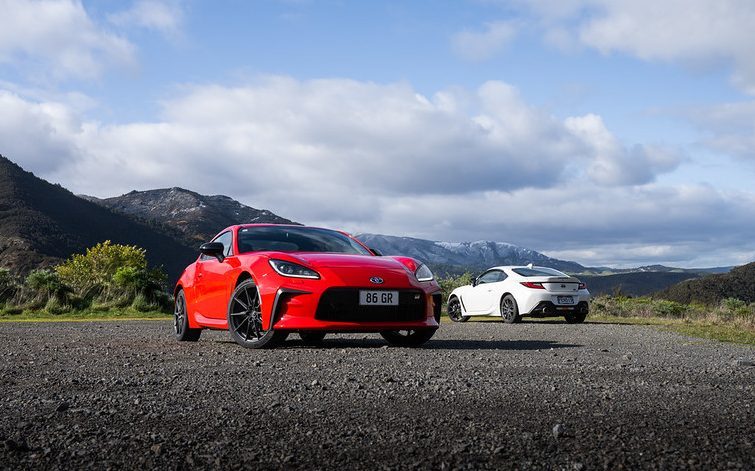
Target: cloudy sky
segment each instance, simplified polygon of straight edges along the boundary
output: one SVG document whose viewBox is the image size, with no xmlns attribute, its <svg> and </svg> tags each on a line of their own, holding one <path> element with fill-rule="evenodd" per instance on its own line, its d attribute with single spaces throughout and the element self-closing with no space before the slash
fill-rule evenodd
<svg viewBox="0 0 755 471">
<path fill-rule="evenodd" d="M 301 222 L 351 230 L 455 241 L 486 239 L 509 242 L 589 265 L 633 266 L 656 263 L 685 267 L 735 265 L 755 260 L 755 2 L 748 0 L 422 0 L 411 1 L 277 0 L 237 1 L 163 0 L 34 1 L 0 0 L 0 153 L 38 175 L 78 192 L 107 198 L 130 191 L 179 186 L 207 194 L 222 194 Z"/>
</svg>

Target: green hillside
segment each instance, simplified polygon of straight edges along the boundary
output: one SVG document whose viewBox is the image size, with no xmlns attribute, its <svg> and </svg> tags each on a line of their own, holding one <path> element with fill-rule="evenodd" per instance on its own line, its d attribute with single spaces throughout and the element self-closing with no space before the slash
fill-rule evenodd
<svg viewBox="0 0 755 471">
<path fill-rule="evenodd" d="M 748 303 L 755 303 L 755 262 L 732 269 L 729 273 L 711 275 L 696 279 L 684 281 L 659 292 L 654 296 L 682 303 L 697 302 L 707 304 L 715 304 L 726 298 L 735 298 Z"/>
<path fill-rule="evenodd" d="M 623 273 L 599 276 L 585 275 L 578 275 L 579 279 L 587 283 L 588 288 L 593 296 L 608 294 L 620 294 L 634 296 L 642 296 L 651 294 L 685 280 L 697 278 L 700 275 L 690 272 L 660 272 L 641 272 Z"/>
</svg>

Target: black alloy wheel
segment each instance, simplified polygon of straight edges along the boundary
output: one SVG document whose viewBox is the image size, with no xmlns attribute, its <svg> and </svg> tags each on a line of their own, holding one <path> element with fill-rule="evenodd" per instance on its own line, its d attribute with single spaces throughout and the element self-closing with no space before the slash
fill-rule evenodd
<svg viewBox="0 0 755 471">
<path fill-rule="evenodd" d="M 502 320 L 506 323 L 516 323 L 521 321 L 521 317 L 519 314 L 518 306 L 515 299 L 512 295 L 508 294 L 502 298 L 500 305 L 500 309 Z"/>
<path fill-rule="evenodd" d="M 230 334 L 234 341 L 245 348 L 273 348 L 287 338 L 287 332 L 278 332 L 271 328 L 263 329 L 260 294 L 253 280 L 249 279 L 239 284 L 231 296 L 228 306 L 228 326 Z"/>
<path fill-rule="evenodd" d="M 463 316 L 461 304 L 459 299 L 454 296 L 449 301 L 447 307 L 447 313 L 449 318 L 454 322 L 465 322 L 469 320 L 469 317 Z"/>
<path fill-rule="evenodd" d="M 189 327 L 185 296 L 183 290 L 179 290 L 174 301 L 174 332 L 175 336 L 178 341 L 195 341 L 199 340 L 201 333 L 201 329 L 193 329 Z"/>
<path fill-rule="evenodd" d="M 379 334 L 392 346 L 407 347 L 419 347 L 429 340 L 435 333 L 436 329 L 411 329 L 405 330 L 384 331 Z"/>
</svg>

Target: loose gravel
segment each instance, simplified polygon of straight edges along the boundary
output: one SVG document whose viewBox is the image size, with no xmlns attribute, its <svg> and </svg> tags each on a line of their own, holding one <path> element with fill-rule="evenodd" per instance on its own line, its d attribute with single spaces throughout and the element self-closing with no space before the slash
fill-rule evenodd
<svg viewBox="0 0 755 471">
<path fill-rule="evenodd" d="M 0 323 L 0 467 L 8 469 L 254 468 L 259 469 L 597 469 L 644 468 L 755 469 L 754 348 L 695 339 L 639 326 L 527 322 L 513 325 L 490 323 L 445 324 L 424 349 L 390 348 L 376 335 L 329 335 L 321 347 L 305 347 L 293 334 L 281 349 L 260 351 L 246 350 L 231 342 L 226 332 L 204 332 L 198 344 L 173 341 L 170 321 L 125 322 L 94 323 Z"/>
</svg>

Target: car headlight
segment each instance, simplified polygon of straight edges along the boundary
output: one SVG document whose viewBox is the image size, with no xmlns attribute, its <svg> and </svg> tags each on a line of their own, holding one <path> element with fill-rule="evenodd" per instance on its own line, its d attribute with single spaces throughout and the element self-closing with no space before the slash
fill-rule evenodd
<svg viewBox="0 0 755 471">
<path fill-rule="evenodd" d="M 319 279 L 320 275 L 315 271 L 301 265 L 291 262 L 281 260 L 271 259 L 269 262 L 272 268 L 279 274 L 283 276 L 299 278 Z"/>
<path fill-rule="evenodd" d="M 430 281 L 434 279 L 434 276 L 430 269 L 425 265 L 421 264 L 415 272 L 415 276 L 418 281 L 422 282 L 426 281 Z"/>
</svg>

